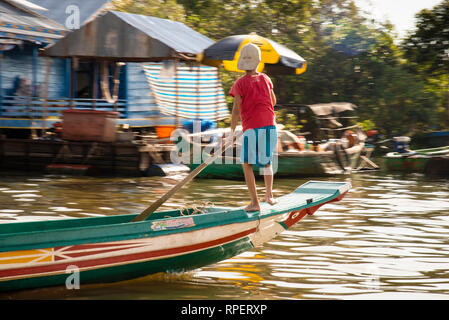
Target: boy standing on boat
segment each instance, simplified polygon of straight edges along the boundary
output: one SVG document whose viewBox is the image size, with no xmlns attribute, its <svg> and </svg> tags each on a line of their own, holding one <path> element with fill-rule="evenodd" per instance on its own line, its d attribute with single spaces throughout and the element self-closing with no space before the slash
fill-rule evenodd
<svg viewBox="0 0 449 320">
<path fill-rule="evenodd" d="M 231 131 L 234 132 L 240 117 L 243 129 L 243 137 L 240 158 L 243 167 L 245 179 L 251 199 L 251 203 L 244 209 L 247 211 L 260 211 L 260 206 L 257 194 L 255 179 L 253 171 L 253 165 L 257 165 L 262 168 L 263 167 L 266 192 L 266 201 L 270 204 L 277 203 L 272 194 L 273 176 L 272 162 L 277 140 L 277 135 L 274 108 L 276 100 L 271 79 L 265 74 L 256 71 L 261 59 L 261 54 L 260 50 L 256 45 L 249 43 L 242 48 L 240 54 L 237 67 L 241 70 L 245 70 L 246 74 L 235 82 L 229 94 L 234 97 L 234 102 L 231 123 Z"/>
</svg>

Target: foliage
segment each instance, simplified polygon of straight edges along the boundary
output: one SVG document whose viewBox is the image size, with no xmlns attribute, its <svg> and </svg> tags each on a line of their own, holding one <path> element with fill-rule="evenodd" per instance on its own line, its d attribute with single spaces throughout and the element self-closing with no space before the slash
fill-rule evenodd
<svg viewBox="0 0 449 320">
<path fill-rule="evenodd" d="M 445 0 L 430 10 L 423 10 L 416 15 L 417 21 L 416 30 L 407 37 L 403 44 L 404 56 L 408 59 L 410 70 L 420 76 L 426 83 L 428 91 L 434 92 L 437 96 L 439 106 L 436 111 L 437 116 L 439 120 L 438 124 L 440 128 L 449 126 L 449 0 Z"/>
<path fill-rule="evenodd" d="M 405 41 L 403 46 L 406 58 L 412 63 L 413 67 L 416 71 L 426 72 L 428 74 L 447 74 L 449 71 L 449 0 L 445 0 L 440 4 L 429 10 L 425 9 L 416 15 L 417 20 L 416 31 L 410 34 Z"/>
<path fill-rule="evenodd" d="M 362 129 L 362 130 L 366 131 L 371 130 L 376 128 L 376 127 L 375 123 L 371 120 L 368 119 L 361 122 L 358 122 L 358 124 Z"/>
<path fill-rule="evenodd" d="M 276 95 L 280 104 L 309 104 L 339 101 L 351 102 L 358 106 L 359 121 L 377 129 L 386 136 L 413 134 L 418 131 L 449 127 L 449 123 L 441 120 L 446 109 L 446 96 L 442 93 L 448 84 L 447 71 L 439 74 L 428 73 L 448 67 L 444 55 L 449 46 L 449 22 L 447 18 L 449 0 L 445 0 L 433 10 L 420 12 L 417 32 L 399 48 L 392 27 L 388 23 L 380 25 L 364 18 L 352 0 L 165 0 L 113 0 L 116 8 L 137 13 L 150 14 L 183 22 L 215 41 L 230 35 L 254 32 L 285 45 L 305 58 L 308 63 L 308 70 L 300 76 L 270 75 L 274 83 Z M 241 74 L 220 70 L 222 82 L 226 93 Z M 301 127 L 301 119 L 293 119 L 287 111 L 278 112 L 278 121 L 293 127 Z M 228 106 L 232 108 L 232 98 L 227 95 Z"/>
<path fill-rule="evenodd" d="M 284 125 L 284 129 L 287 130 L 291 131 L 295 133 L 299 133 L 303 127 L 303 126 L 300 121 L 294 113 L 287 112 L 289 111 L 285 109 L 281 109 L 276 111 L 276 122 Z"/>
<path fill-rule="evenodd" d="M 111 3 L 111 7 L 115 10 L 120 11 L 151 16 L 183 22 L 184 22 L 185 18 L 185 12 L 183 7 L 178 4 L 176 0 L 113 0 Z"/>
</svg>

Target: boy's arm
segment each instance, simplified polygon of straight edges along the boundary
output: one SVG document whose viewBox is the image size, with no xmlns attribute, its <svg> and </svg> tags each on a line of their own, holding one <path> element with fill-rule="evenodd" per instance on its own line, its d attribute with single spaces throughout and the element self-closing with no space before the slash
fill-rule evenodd
<svg viewBox="0 0 449 320">
<path fill-rule="evenodd" d="M 277 102 L 275 94 L 273 90 L 271 90 L 271 99 L 273 108 L 275 106 Z"/>
<path fill-rule="evenodd" d="M 232 111 L 231 126 L 231 130 L 232 132 L 236 130 L 235 129 L 238 123 L 240 116 L 241 98 L 241 96 L 239 95 L 235 95 L 234 100 L 233 108 Z"/>
</svg>

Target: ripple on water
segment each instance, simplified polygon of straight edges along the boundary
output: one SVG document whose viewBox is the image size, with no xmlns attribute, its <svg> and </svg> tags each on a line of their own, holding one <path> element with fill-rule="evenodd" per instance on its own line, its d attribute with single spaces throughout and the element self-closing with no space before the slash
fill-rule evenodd
<svg viewBox="0 0 449 320">
<path fill-rule="evenodd" d="M 124 299 L 197 299 L 217 298 L 234 299 L 449 299 L 449 243 L 447 239 L 449 232 L 449 191 L 446 180 L 430 180 L 421 175 L 395 175 L 379 172 L 349 176 L 353 187 L 350 192 L 342 201 L 329 204 L 264 245 L 230 259 L 180 275 L 149 276 L 129 282 L 90 286 L 72 292 L 52 290 L 34 290 L 30 297 L 97 299 L 108 297 Z M 173 179 L 162 178 L 110 179 L 56 177 L 13 179 L 0 183 L 0 222 L 59 219 L 69 216 L 91 216 L 120 213 L 139 213 L 186 175 Z M 245 204 L 249 199 L 244 182 L 197 179 L 164 204 L 165 209 L 177 209 L 184 205 L 207 200 L 218 206 L 233 207 Z M 277 195 L 290 192 L 309 179 L 276 179 L 274 188 Z M 263 194 L 263 181 L 258 181 L 258 193 Z M 18 203 L 13 199 L 32 199 L 36 201 Z M 342 181 L 338 176 L 331 181 Z"/>
</svg>

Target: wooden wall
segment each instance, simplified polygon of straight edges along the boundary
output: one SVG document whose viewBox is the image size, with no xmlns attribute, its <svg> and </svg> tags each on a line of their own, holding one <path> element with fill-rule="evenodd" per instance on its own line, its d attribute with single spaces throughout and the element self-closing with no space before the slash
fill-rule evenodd
<svg viewBox="0 0 449 320">
<path fill-rule="evenodd" d="M 2 92 L 3 95 L 10 95 L 17 77 L 26 78 L 32 83 L 33 81 L 33 58 L 33 49 L 37 47 L 30 44 L 26 44 L 22 46 L 17 46 L 12 50 L 4 52 L 1 74 Z M 51 63 L 49 83 L 49 97 L 52 98 L 64 97 L 67 93 L 68 83 L 68 76 L 66 79 L 65 74 L 66 60 L 58 58 L 51 58 Z M 36 76 L 37 84 L 43 87 L 45 79 L 45 58 L 37 56 L 37 61 Z"/>
</svg>

